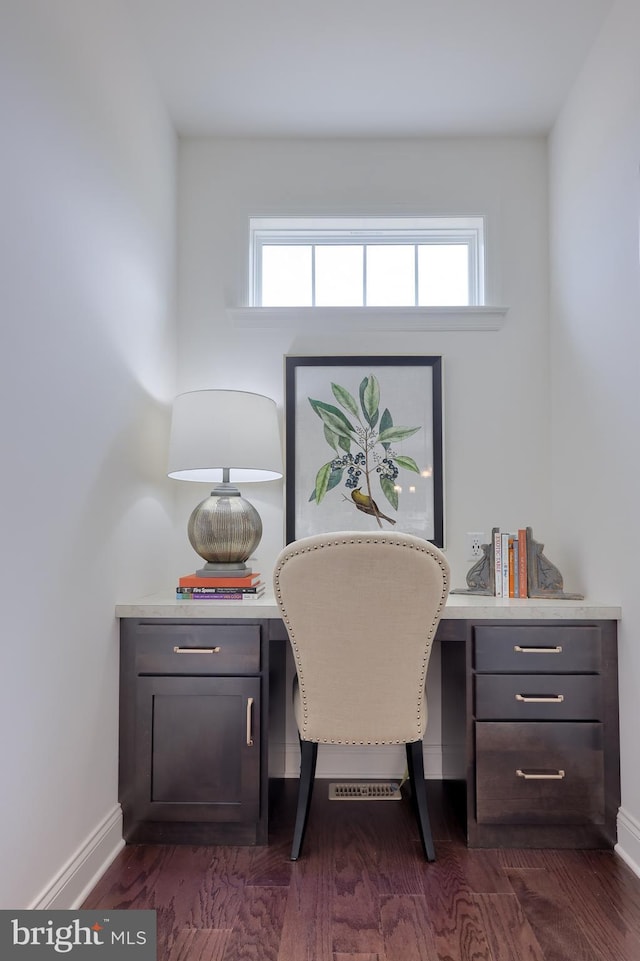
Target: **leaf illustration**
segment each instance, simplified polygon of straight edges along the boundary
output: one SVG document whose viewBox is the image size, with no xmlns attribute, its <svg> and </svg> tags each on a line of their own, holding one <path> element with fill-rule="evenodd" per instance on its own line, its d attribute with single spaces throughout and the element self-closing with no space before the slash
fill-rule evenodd
<svg viewBox="0 0 640 961">
<path fill-rule="evenodd" d="M 398 491 L 397 491 L 393 481 L 389 478 L 385 477 L 380 477 L 380 482 L 381 488 L 385 496 L 394 509 L 398 510 Z"/>
<path fill-rule="evenodd" d="M 321 467 L 316 476 L 315 489 L 315 498 L 317 503 L 319 504 L 326 494 L 329 489 L 329 484 L 332 472 L 331 462 L 329 462 Z"/>
<path fill-rule="evenodd" d="M 327 491 L 332 489 L 337 486 L 341 482 L 344 473 L 344 469 L 341 468 L 332 470 L 329 480 Z"/>
<path fill-rule="evenodd" d="M 379 382 L 373 374 L 368 377 L 364 378 L 360 385 L 359 394 L 362 410 L 369 425 L 373 428 L 377 422 L 380 396 Z"/>
<path fill-rule="evenodd" d="M 308 398 L 313 409 L 323 422 L 332 431 L 340 436 L 344 436 L 351 440 L 355 433 L 354 428 L 343 413 L 339 409 L 332 405 L 310 398 Z"/>
<path fill-rule="evenodd" d="M 378 441 L 382 443 L 402 440 L 411 436 L 421 429 L 421 427 L 415 427 L 411 428 L 398 426 L 399 427 L 392 427 L 384 431 L 381 431 L 378 437 Z"/>
<path fill-rule="evenodd" d="M 331 470 L 325 493 L 327 493 L 341 483 L 343 477 L 344 471 L 342 468 Z M 309 498 L 309 502 L 317 501 L 316 489 L 314 489 Z"/>
<path fill-rule="evenodd" d="M 392 418 L 388 408 L 385 408 L 381 418 L 379 426 L 380 432 L 386 431 L 393 426 Z M 383 445 L 387 451 L 390 446 L 390 442 L 383 442 Z"/>
<path fill-rule="evenodd" d="M 325 424 L 323 429 L 325 438 L 330 447 L 338 453 L 338 448 L 340 436 L 333 431 Z"/>
<path fill-rule="evenodd" d="M 332 382 L 331 387 L 332 391 L 338 403 L 356 417 L 359 417 L 359 410 L 355 400 L 348 390 Z"/>
<path fill-rule="evenodd" d="M 420 469 L 414 459 L 410 457 L 402 455 L 398 455 L 394 458 L 397 465 L 413 472 L 420 473 Z"/>
</svg>

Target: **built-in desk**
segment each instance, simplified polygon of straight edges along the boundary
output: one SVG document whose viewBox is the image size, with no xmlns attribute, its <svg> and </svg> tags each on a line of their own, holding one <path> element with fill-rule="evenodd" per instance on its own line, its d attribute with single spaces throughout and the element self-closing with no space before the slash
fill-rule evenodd
<svg viewBox="0 0 640 961">
<path fill-rule="evenodd" d="M 442 647 L 442 741 L 459 749 L 465 775 L 451 790 L 459 798 L 469 846 L 610 847 L 616 841 L 616 817 L 620 801 L 617 672 L 617 607 L 572 600 L 505 599 L 451 594 L 436 636 Z M 262 844 L 268 841 L 269 729 L 284 728 L 286 635 L 274 598 L 233 602 L 179 602 L 170 591 L 116 607 L 121 622 L 120 791 L 126 841 L 137 842 Z"/>
</svg>

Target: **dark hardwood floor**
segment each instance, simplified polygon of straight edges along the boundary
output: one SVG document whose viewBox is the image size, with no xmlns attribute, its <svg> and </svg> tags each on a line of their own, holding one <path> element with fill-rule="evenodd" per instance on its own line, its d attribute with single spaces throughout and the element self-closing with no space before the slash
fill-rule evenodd
<svg viewBox="0 0 640 961">
<path fill-rule="evenodd" d="M 208 847 L 133 845 L 124 849 L 82 906 L 86 908 L 152 908 L 158 912 L 158 961 L 640 961 L 640 881 L 612 851 L 468 850 L 458 826 L 442 799 L 439 782 L 428 782 L 431 815 L 437 860 L 431 864 L 424 861 L 409 801 L 328 801 L 326 782 L 317 781 L 303 855 L 297 863 L 289 862 L 295 782 L 288 782 L 274 818 L 272 841 L 268 847 Z"/>
</svg>

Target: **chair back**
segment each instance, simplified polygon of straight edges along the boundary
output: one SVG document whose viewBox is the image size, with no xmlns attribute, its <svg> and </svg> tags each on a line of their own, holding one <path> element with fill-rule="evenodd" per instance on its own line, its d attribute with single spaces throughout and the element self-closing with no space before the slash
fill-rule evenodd
<svg viewBox="0 0 640 961">
<path fill-rule="evenodd" d="M 427 718 L 425 683 L 432 644 L 449 591 L 449 566 L 441 550 L 414 535 L 386 532 L 345 532 L 316 535 L 293 542 L 282 550 L 275 564 L 274 592 L 289 636 L 297 671 L 298 689 L 293 703 L 300 738 L 320 743 L 365 744 L 407 743 L 423 739 Z"/>
</svg>

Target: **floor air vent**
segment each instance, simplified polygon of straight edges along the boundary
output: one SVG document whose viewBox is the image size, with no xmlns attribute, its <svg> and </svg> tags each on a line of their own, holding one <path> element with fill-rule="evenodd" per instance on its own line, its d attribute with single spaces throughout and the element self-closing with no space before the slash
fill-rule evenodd
<svg viewBox="0 0 640 961">
<path fill-rule="evenodd" d="M 360 782 L 329 782 L 329 800 L 400 800 L 402 796 L 399 788 L 399 784 L 395 782 L 364 783 Z"/>
</svg>

